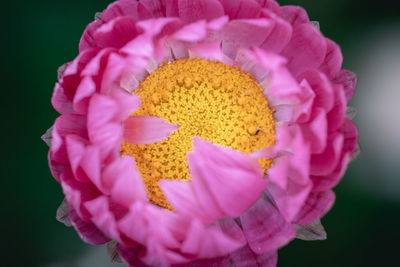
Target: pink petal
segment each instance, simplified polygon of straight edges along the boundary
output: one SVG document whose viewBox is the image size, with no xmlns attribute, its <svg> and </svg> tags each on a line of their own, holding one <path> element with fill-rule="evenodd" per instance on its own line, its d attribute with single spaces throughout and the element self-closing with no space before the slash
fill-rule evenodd
<svg viewBox="0 0 400 267">
<path fill-rule="evenodd" d="M 341 127 L 343 125 L 344 119 L 346 115 L 346 105 L 347 101 L 346 100 L 345 93 L 342 86 L 337 84 L 336 83 L 333 87 L 335 95 L 335 99 L 333 107 L 331 111 L 327 114 L 327 118 L 329 122 L 329 132 L 331 132 L 335 131 Z"/>
<path fill-rule="evenodd" d="M 83 51 L 93 47 L 96 47 L 96 43 L 95 43 L 93 35 L 97 30 L 103 23 L 100 19 L 89 24 L 86 28 L 80 40 L 79 45 L 79 51 L 80 53 L 83 52 Z"/>
<path fill-rule="evenodd" d="M 96 89 L 96 85 L 90 76 L 85 76 L 79 85 L 76 92 L 75 96 L 73 100 L 73 107 L 76 112 L 80 114 L 86 115 L 88 111 L 89 101 L 91 96 L 95 93 Z"/>
<path fill-rule="evenodd" d="M 237 1 L 225 0 L 220 0 L 225 12 L 225 14 L 229 15 L 230 20 L 237 19 L 252 18 L 256 18 L 259 16 L 261 9 L 260 5 L 255 1 L 251 0 L 241 0 Z"/>
<path fill-rule="evenodd" d="M 295 218 L 294 223 L 302 225 L 308 224 L 320 218 L 330 209 L 333 204 L 335 197 L 334 193 L 330 189 L 329 191 L 317 192 L 311 192 L 308 197 L 306 202 L 299 213 Z"/>
<path fill-rule="evenodd" d="M 123 156 L 122 158 L 114 162 L 106 167 L 103 174 L 103 181 L 106 188 L 111 188 L 111 196 L 114 201 L 120 205 L 128 208 L 136 201 L 140 201 L 147 202 L 148 200 L 146 191 L 140 174 L 136 167 L 135 162 L 133 158 L 129 156 Z"/>
<path fill-rule="evenodd" d="M 172 132 L 176 131 L 179 127 L 178 125 L 169 123 L 161 118 L 149 116 L 130 116 L 124 123 L 124 140 L 131 143 L 136 144 L 147 144 L 156 143 L 161 141 L 167 139 Z"/>
<path fill-rule="evenodd" d="M 357 148 L 358 144 L 357 145 L 358 137 L 358 130 L 356 126 L 353 121 L 347 118 L 345 118 L 341 129 L 340 130 L 342 133 L 344 137 L 344 141 L 343 148 L 344 151 L 353 154 Z"/>
<path fill-rule="evenodd" d="M 209 60 L 216 60 L 224 63 L 228 65 L 232 65 L 233 61 L 224 54 L 221 49 L 220 43 L 216 42 L 203 42 L 192 46 L 189 50 L 189 54 L 190 58 L 194 58 L 199 57 Z"/>
<path fill-rule="evenodd" d="M 127 247 L 119 243 L 117 245 L 117 251 L 124 263 L 125 263 L 130 266 L 141 267 L 150 267 L 142 261 L 139 257 L 139 255 L 143 255 L 145 251 L 145 247 L 144 247 L 140 245 L 136 245 L 136 247 Z"/>
<path fill-rule="evenodd" d="M 327 75 L 329 79 L 332 79 L 336 77 L 336 76 L 339 72 L 341 68 L 343 60 L 343 58 L 340 47 L 335 43 L 331 40 L 326 38 L 327 45 L 327 49 L 324 61 L 322 65 L 318 68 L 322 71 Z"/>
<path fill-rule="evenodd" d="M 259 47 L 265 50 L 273 52 L 280 53 L 283 49 L 289 42 L 291 38 L 292 34 L 292 27 L 288 22 L 281 18 L 271 11 L 267 9 L 262 9 L 262 16 L 274 21 L 274 26 L 271 32 L 268 36 Z"/>
<path fill-rule="evenodd" d="M 258 254 L 261 254 L 277 250 L 280 247 L 284 245 L 294 238 L 296 232 L 293 226 L 289 223 L 280 215 L 279 211 L 268 202 L 261 199 L 247 211 L 239 217 L 242 224 L 243 230 L 251 250 Z"/>
<path fill-rule="evenodd" d="M 356 74 L 350 71 L 346 70 L 341 70 L 337 75 L 333 82 L 337 83 L 342 84 L 344 89 L 347 102 L 349 102 L 352 97 L 354 93 L 355 88 L 357 84 L 357 78 Z"/>
<path fill-rule="evenodd" d="M 185 253 L 196 255 L 200 258 L 211 258 L 219 256 L 224 255 L 233 251 L 244 245 L 243 243 L 239 242 L 228 237 L 220 230 L 218 228 L 212 227 L 205 228 L 198 220 L 193 220 L 188 231 L 187 238 L 182 244 L 181 251 Z"/>
<path fill-rule="evenodd" d="M 343 176 L 347 168 L 347 164 L 349 163 L 351 158 L 351 154 L 349 153 L 345 153 L 342 158 L 338 163 L 338 164 L 335 169 L 331 174 L 324 176 L 312 176 L 311 178 L 313 182 L 314 186 L 313 185 L 313 190 L 318 191 L 325 191 L 330 189 L 337 185 L 337 184 Z"/>
<path fill-rule="evenodd" d="M 234 219 L 229 217 L 225 217 L 227 218 L 220 219 L 216 225 L 220 227 L 224 234 L 225 234 L 231 238 L 240 241 L 238 242 L 246 243 L 247 241 L 242 230 L 238 225 Z"/>
<path fill-rule="evenodd" d="M 326 42 L 324 37 L 310 24 L 305 23 L 303 24 L 298 24 L 293 27 L 293 31 L 292 38 L 289 43 L 282 52 L 282 55 L 286 56 L 288 60 L 288 67 L 295 76 L 309 69 L 313 69 L 319 67 L 323 61 L 325 57 L 326 51 Z"/>
<path fill-rule="evenodd" d="M 201 219 L 205 223 L 210 223 L 215 220 L 224 216 L 222 212 L 218 209 L 214 208 L 207 208 L 201 207 L 197 200 L 191 184 L 191 183 L 187 181 L 167 180 L 168 179 L 159 181 L 159 185 L 169 202 L 174 208 L 178 212 L 183 215 L 189 217 L 196 217 Z"/>
<path fill-rule="evenodd" d="M 314 103 L 313 108 L 321 107 L 327 112 L 331 110 L 334 104 L 335 98 L 334 88 L 328 78 L 322 72 L 315 70 L 310 70 L 305 72 L 298 76 L 298 79 L 301 80 L 305 79 L 311 87 L 315 94 Z"/>
<path fill-rule="evenodd" d="M 114 53 L 110 53 L 108 57 L 107 62 L 105 66 L 101 81 L 100 88 L 101 93 L 105 94 L 109 94 L 110 90 L 115 88 L 117 81 L 119 81 L 121 76 L 128 70 L 131 70 L 130 62 L 127 57 Z"/>
<path fill-rule="evenodd" d="M 118 223 L 119 229 L 121 233 L 125 235 L 129 238 L 136 242 L 146 245 L 148 238 L 152 236 L 149 232 L 149 223 L 146 217 L 147 209 L 146 205 L 141 202 L 137 202 L 131 206 L 129 213 L 122 219 Z"/>
<path fill-rule="evenodd" d="M 316 108 L 309 122 L 301 125 L 300 126 L 305 139 L 309 141 L 311 145 L 311 153 L 318 154 L 323 152 L 326 146 L 328 131 L 328 123 L 325 111 L 321 108 Z"/>
<path fill-rule="evenodd" d="M 66 199 L 70 206 L 72 208 L 78 213 L 79 217 L 86 221 L 89 221 L 91 216 L 90 215 L 84 206 L 84 203 L 93 199 L 99 196 L 100 192 L 96 188 L 95 186 L 90 183 L 82 183 L 74 179 L 74 176 L 70 168 L 65 168 L 60 177 L 61 186 L 66 197 Z"/>
<path fill-rule="evenodd" d="M 84 139 L 78 136 L 72 135 L 70 135 L 66 137 L 66 144 L 69 161 L 71 165 L 72 172 L 73 172 L 76 179 L 81 182 L 87 182 L 89 181 L 87 175 L 81 170 L 80 165 L 81 161 L 85 153 L 86 147 L 87 143 L 88 144 L 87 140 Z"/>
<path fill-rule="evenodd" d="M 226 55 L 233 59 L 236 55 L 239 48 L 243 49 L 261 45 L 267 37 L 271 31 L 274 25 L 272 21 L 265 19 L 241 19 L 231 21 L 224 26 L 224 27 L 219 34 L 221 35 L 217 38 L 222 40 L 222 49 Z"/>
<path fill-rule="evenodd" d="M 140 3 L 144 5 L 148 11 L 152 14 L 153 17 L 165 17 L 166 9 L 165 4 L 165 0 L 141 0 Z"/>
<path fill-rule="evenodd" d="M 181 266 L 181 265 L 175 267 L 231 267 L 231 265 L 229 257 L 225 256 L 221 256 L 223 257 L 212 258 L 210 259 L 200 259 Z"/>
<path fill-rule="evenodd" d="M 295 25 L 304 23 L 308 23 L 310 22 L 306 11 L 302 7 L 298 6 L 282 6 L 280 9 L 283 18 L 285 18 L 290 24 Z"/>
<path fill-rule="evenodd" d="M 183 41 L 194 42 L 202 40 L 206 37 L 207 32 L 206 21 L 202 20 L 186 25 L 182 28 L 175 32 L 171 37 L 178 40 Z"/>
<path fill-rule="evenodd" d="M 151 36 L 155 36 L 164 32 L 170 32 L 175 31 L 180 28 L 181 28 L 182 24 L 180 20 L 178 18 L 164 17 L 163 18 L 151 19 L 139 21 L 136 26 L 141 29 L 145 32 L 146 35 Z"/>
<path fill-rule="evenodd" d="M 141 35 L 126 44 L 121 50 L 123 52 L 128 54 L 132 56 L 137 56 L 141 57 L 150 58 L 153 56 L 154 52 L 154 45 L 152 41 L 152 37 L 148 35 Z"/>
<path fill-rule="evenodd" d="M 92 216 L 91 221 L 108 237 L 114 240 L 120 240 L 120 236 L 117 228 L 117 224 L 113 214 L 110 210 L 109 204 L 109 200 L 105 196 L 101 196 L 85 203 L 85 206 L 89 212 Z"/>
<path fill-rule="evenodd" d="M 283 189 L 287 189 L 288 178 L 289 160 L 290 160 L 288 156 L 281 156 L 283 157 L 278 157 L 274 159 L 274 163 L 272 167 L 270 167 L 267 171 L 267 175 L 270 181 L 274 183 Z"/>
<path fill-rule="evenodd" d="M 52 144 L 50 150 L 50 158 L 60 164 L 68 164 L 69 162 L 67 155 L 65 141 L 65 137 L 69 135 L 76 135 L 81 137 L 87 139 L 86 119 L 84 116 L 72 114 L 65 114 L 57 118 L 55 122 L 52 134 Z"/>
<path fill-rule="evenodd" d="M 120 86 L 128 92 L 131 93 L 138 88 L 139 88 L 139 81 L 135 74 L 133 73 L 128 73 L 124 75 L 123 76 L 120 81 Z"/>
<path fill-rule="evenodd" d="M 248 267 L 252 266 L 267 267 L 276 267 L 277 261 L 278 256 L 277 251 L 273 251 L 269 252 L 259 255 L 253 252 L 248 245 L 244 246 L 244 247 L 237 250 L 230 255 L 232 262 L 235 267 Z"/>
<path fill-rule="evenodd" d="M 301 94 L 301 103 L 294 108 L 294 111 L 293 120 L 299 123 L 304 123 L 309 121 L 312 111 L 313 104 L 314 102 L 315 94 L 311 87 L 307 81 L 307 80 L 303 79 L 300 83 Z"/>
<path fill-rule="evenodd" d="M 256 0 L 259 4 L 259 5 L 265 9 L 266 9 L 270 10 L 279 15 L 281 13 L 279 4 L 274 0 Z"/>
<path fill-rule="evenodd" d="M 263 178 L 261 167 L 253 158 L 241 152 L 229 148 L 221 147 L 195 137 L 193 141 L 194 152 L 190 152 L 188 155 L 189 168 L 193 184 L 193 188 L 198 199 L 204 199 L 204 207 L 210 208 L 210 204 L 216 204 L 228 216 L 236 217 L 252 206 L 255 201 L 260 197 L 266 185 L 267 180 Z"/>
<path fill-rule="evenodd" d="M 51 101 L 52 104 L 56 111 L 57 111 L 61 114 L 75 113 L 74 109 L 73 111 L 72 101 L 67 95 L 64 88 L 58 83 L 57 83 L 54 89 L 53 95 Z"/>
<path fill-rule="evenodd" d="M 125 16 L 132 16 L 135 18 L 139 18 L 138 14 L 137 13 L 137 7 L 138 3 L 136 1 L 126 0 L 121 0 L 113 3 L 108 6 L 106 10 L 102 13 L 102 20 L 106 22 L 107 22 L 115 18 Z"/>
<path fill-rule="evenodd" d="M 188 23 L 203 19 L 210 20 L 220 17 L 224 15 L 223 6 L 216 0 L 200 0 L 196 1 L 188 0 L 176 0 L 178 9 L 179 17 L 186 23 Z"/>
<path fill-rule="evenodd" d="M 132 94 L 129 93 L 124 90 L 123 90 L 116 88 L 117 89 L 111 91 L 110 93 L 110 97 L 117 103 L 118 103 L 118 109 L 115 115 L 115 120 L 117 121 L 121 121 L 126 119 L 129 115 L 130 114 L 135 111 L 140 107 L 140 98 L 138 95 Z"/>
<path fill-rule="evenodd" d="M 283 189 L 274 183 L 272 182 L 268 184 L 267 188 L 275 202 L 281 214 L 285 219 L 285 220 L 289 222 L 293 220 L 302 207 L 312 187 L 312 183 L 311 182 L 306 185 L 299 185 L 294 183 L 289 180 L 287 183 L 287 188 Z"/>
<path fill-rule="evenodd" d="M 218 31 L 222 29 L 226 24 L 229 20 L 229 17 L 227 16 L 224 16 L 208 21 L 207 25 L 207 29 L 211 31 Z"/>
<path fill-rule="evenodd" d="M 96 46 L 104 48 L 107 47 L 120 48 L 126 44 L 129 41 L 134 38 L 140 33 L 136 27 L 136 19 L 129 16 L 119 17 L 112 20 L 104 24 L 95 31 L 93 35 L 94 42 Z"/>
<path fill-rule="evenodd" d="M 90 140 L 96 145 L 100 148 L 101 158 L 104 159 L 108 157 L 110 153 L 116 150 L 119 150 L 119 145 L 121 141 L 122 137 L 122 128 L 119 122 L 113 122 L 112 119 L 116 114 L 118 110 L 117 103 L 110 98 L 106 96 L 102 95 L 94 95 L 91 100 L 88 112 L 88 124 L 87 126 Z"/>
<path fill-rule="evenodd" d="M 310 165 L 310 147 L 309 143 L 303 137 L 299 128 L 295 128 L 292 144 L 292 150 L 295 152 L 289 156 L 289 172 L 288 174 L 292 182 L 302 186 L 307 186 L 310 181 L 309 177 Z"/>
<path fill-rule="evenodd" d="M 110 241 L 110 238 L 106 237 L 94 224 L 83 221 L 78 215 L 73 208 L 72 210 L 71 208 L 69 215 L 72 224 L 78 233 L 81 239 L 86 242 L 90 244 L 96 245 L 100 245 L 106 243 Z"/>
<path fill-rule="evenodd" d="M 339 161 L 344 139 L 342 134 L 335 133 L 328 137 L 326 149 L 320 154 L 313 154 L 311 158 L 311 164 L 310 173 L 313 175 L 327 175 L 331 173 L 334 169 Z"/>
</svg>

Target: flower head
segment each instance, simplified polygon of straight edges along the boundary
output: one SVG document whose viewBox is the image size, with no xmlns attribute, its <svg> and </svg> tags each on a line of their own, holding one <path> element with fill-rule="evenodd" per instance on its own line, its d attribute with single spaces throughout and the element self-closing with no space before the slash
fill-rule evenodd
<svg viewBox="0 0 400 267">
<path fill-rule="evenodd" d="M 114 255 L 131 266 L 206 266 L 212 264 L 219 266 L 276 266 L 277 250 L 296 236 L 305 239 L 323 239 L 325 234 L 318 221 L 330 208 L 334 200 L 332 189 L 341 178 L 356 149 L 358 132 L 352 121 L 346 117 L 346 106 L 354 91 L 356 78 L 350 71 L 341 70 L 342 58 L 340 48 L 320 33 L 302 8 L 293 6 L 280 6 L 273 0 L 165 0 L 121 0 L 112 4 L 87 27 L 80 41 L 78 57 L 59 69 L 59 80 L 54 89 L 52 104 L 60 114 L 45 139 L 50 142 L 49 163 L 53 175 L 63 188 L 65 199 L 58 213 L 59 220 L 75 227 L 82 239 L 91 244 L 109 243 Z M 310 226 L 320 235 L 310 237 Z"/>
</svg>

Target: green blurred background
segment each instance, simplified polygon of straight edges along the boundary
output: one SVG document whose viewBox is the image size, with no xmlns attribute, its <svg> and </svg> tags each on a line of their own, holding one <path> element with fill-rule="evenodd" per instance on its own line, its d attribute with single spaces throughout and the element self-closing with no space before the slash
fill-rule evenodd
<svg viewBox="0 0 400 267">
<path fill-rule="evenodd" d="M 1 205 L 1 266 L 111 266 L 104 252 L 82 242 L 73 229 L 66 227 L 55 220 L 55 212 L 63 197 L 60 187 L 50 174 L 47 163 L 47 147 L 39 138 L 50 127 L 57 116 L 50 103 L 57 67 L 74 58 L 78 52 L 78 42 L 85 27 L 94 17 L 95 12 L 103 10 L 111 1 L 100 0 L 62 1 L 39 0 L 2 2 L 1 22 L 2 50 L 1 70 L 3 89 L 3 101 L 2 154 Z M 359 127 L 362 153 L 358 160 L 351 165 L 344 179 L 335 189 L 337 200 L 333 208 L 322 220 L 328 234 L 327 241 L 307 242 L 297 240 L 280 250 L 278 266 L 399 266 L 400 214 L 400 118 L 399 104 L 400 100 L 400 2 L 387 0 L 376 1 L 368 0 L 280 0 L 280 4 L 291 4 L 305 7 L 311 19 L 319 21 L 324 34 L 341 45 L 344 56 L 344 67 L 355 71 L 359 77 L 359 85 L 351 104 L 359 110 L 355 120 Z"/>
</svg>

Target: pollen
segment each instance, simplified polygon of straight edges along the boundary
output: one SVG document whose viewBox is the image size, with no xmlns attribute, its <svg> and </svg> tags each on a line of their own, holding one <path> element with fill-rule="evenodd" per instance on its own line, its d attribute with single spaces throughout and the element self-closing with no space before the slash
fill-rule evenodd
<svg viewBox="0 0 400 267">
<path fill-rule="evenodd" d="M 192 141 L 194 136 L 198 136 L 213 143 L 232 148 L 246 153 L 250 153 L 262 148 L 275 144 L 275 136 L 273 110 L 269 108 L 268 102 L 263 94 L 263 90 L 252 75 L 241 71 L 238 67 L 233 67 L 217 61 L 211 61 L 197 58 L 176 60 L 170 63 L 163 63 L 145 79 L 140 82 L 140 87 L 133 93 L 140 96 L 142 105 L 139 110 L 130 115 L 146 115 L 160 117 L 171 123 L 179 125 L 179 129 L 172 133 L 169 138 L 155 144 L 137 145 L 124 142 L 121 146 L 121 155 L 128 154 L 135 157 L 137 167 L 142 176 L 150 200 L 156 205 L 173 210 L 159 187 L 159 180 L 164 179 L 187 180 L 191 179 L 186 159 L 187 152 L 192 150 Z M 265 172 L 272 164 L 272 159 L 259 159 L 259 163 Z"/>
</svg>

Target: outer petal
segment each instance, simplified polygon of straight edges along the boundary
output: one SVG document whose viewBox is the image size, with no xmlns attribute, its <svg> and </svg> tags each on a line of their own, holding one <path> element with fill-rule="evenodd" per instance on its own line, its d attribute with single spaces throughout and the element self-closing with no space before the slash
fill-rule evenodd
<svg viewBox="0 0 400 267">
<path fill-rule="evenodd" d="M 156 117 L 148 116 L 130 116 L 124 123 L 124 140 L 131 143 L 138 144 L 149 144 L 159 142 L 163 140 L 168 138 L 171 133 L 177 130 L 180 126 L 166 122 L 164 119 Z"/>
<path fill-rule="evenodd" d="M 85 205 L 92 217 L 91 219 L 94 224 L 108 237 L 114 240 L 120 240 L 120 236 L 117 228 L 117 224 L 114 216 L 110 209 L 109 202 L 106 196 L 101 196 L 93 200 L 86 202 Z"/>
<path fill-rule="evenodd" d="M 108 242 L 111 240 L 103 234 L 94 224 L 90 223 L 88 223 L 82 220 L 75 211 L 74 209 L 71 209 L 69 215 L 72 224 L 77 231 L 81 239 L 90 244 L 97 245 L 103 244 Z"/>
<path fill-rule="evenodd" d="M 342 148 L 344 139 L 342 135 L 338 133 L 334 133 L 328 138 L 327 145 L 326 149 L 320 154 L 316 154 L 312 155 L 311 160 L 311 166 L 310 173 L 313 175 L 327 175 L 331 173 L 334 169 L 339 161 Z"/>
<path fill-rule="evenodd" d="M 302 225 L 308 224 L 320 218 L 330 209 L 333 204 L 335 197 L 334 192 L 330 191 L 316 192 L 311 192 L 306 202 L 297 216 L 294 221 L 294 223 Z"/>
<path fill-rule="evenodd" d="M 226 15 L 227 14 L 231 20 L 235 19 L 256 18 L 258 17 L 261 11 L 261 7 L 256 1 L 252 0 L 241 0 L 237 1 L 225 0 L 220 0 L 220 1 L 223 6 Z"/>
<path fill-rule="evenodd" d="M 218 35 L 221 35 L 216 38 L 223 40 L 222 41 L 222 49 L 229 57 L 234 58 L 239 48 L 243 49 L 261 45 L 267 37 L 271 31 L 274 25 L 272 21 L 265 19 L 241 19 L 229 22 Z"/>
<path fill-rule="evenodd" d="M 326 39 L 327 45 L 327 49 L 324 61 L 322 65 L 320 66 L 320 70 L 324 72 L 327 75 L 329 79 L 332 79 L 336 77 L 336 76 L 339 72 L 340 71 L 343 60 L 343 58 L 340 47 L 330 39 Z"/>
<path fill-rule="evenodd" d="M 256 204 L 243 214 L 240 217 L 244 233 L 248 242 L 250 248 L 257 254 L 263 254 L 268 252 L 275 251 L 280 247 L 284 245 L 294 238 L 296 232 L 294 227 L 283 218 L 277 209 L 268 202 L 260 199 Z"/>
<path fill-rule="evenodd" d="M 357 78 L 356 74 L 350 71 L 346 70 L 341 70 L 337 75 L 335 79 L 334 78 L 334 82 L 341 84 L 342 84 L 344 89 L 347 102 L 349 102 L 352 97 L 354 93 L 355 88 L 357 83 Z"/>
<path fill-rule="evenodd" d="M 177 2 L 178 12 L 179 12 L 179 16 L 185 23 L 192 22 L 203 19 L 210 20 L 220 17 L 224 15 L 223 6 L 216 0 L 200 0 L 196 1 L 188 0 L 172 0 Z"/>
<path fill-rule="evenodd" d="M 281 6 L 280 9 L 282 15 L 287 21 L 293 25 L 294 25 L 305 23 L 310 23 L 307 13 L 302 7 L 298 6 Z"/>
<path fill-rule="evenodd" d="M 247 245 L 240 249 L 239 249 L 230 255 L 232 262 L 235 267 L 248 267 L 252 266 L 257 267 L 276 267 L 278 255 L 277 251 L 273 251 L 269 252 L 259 255 L 253 252 L 250 247 Z"/>
<path fill-rule="evenodd" d="M 104 24 L 95 31 L 93 35 L 93 39 L 96 46 L 104 48 L 109 47 L 120 48 L 140 33 L 136 27 L 136 19 L 129 16 L 119 17 L 108 22 Z"/>
<path fill-rule="evenodd" d="M 268 36 L 263 42 L 260 46 L 260 48 L 273 52 L 280 53 L 289 42 L 291 38 L 292 34 L 292 27 L 288 22 L 281 18 L 273 12 L 267 9 L 262 9 L 262 17 L 265 17 L 274 21 L 274 26 L 271 32 Z"/>
<path fill-rule="evenodd" d="M 307 23 L 294 25 L 292 39 L 286 47 L 281 53 L 288 58 L 288 67 L 295 76 L 309 69 L 313 69 L 319 67 L 322 63 L 325 57 L 326 53 L 326 41 L 322 36 L 312 25 Z"/>
</svg>

